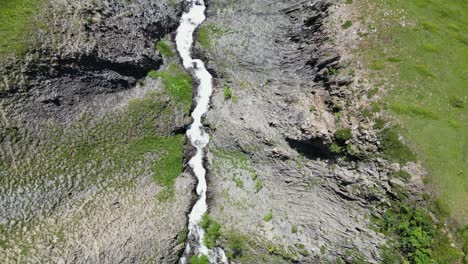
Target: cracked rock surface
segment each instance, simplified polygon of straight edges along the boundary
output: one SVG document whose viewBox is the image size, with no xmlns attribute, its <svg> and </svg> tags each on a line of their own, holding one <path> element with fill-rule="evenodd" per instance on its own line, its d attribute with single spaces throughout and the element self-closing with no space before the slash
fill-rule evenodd
<svg viewBox="0 0 468 264">
<path fill-rule="evenodd" d="M 287 263 L 293 261 L 312 263 L 363 258 L 373 263 L 379 263 L 379 246 L 386 240 L 371 228 L 370 216 L 375 212 L 374 201 L 386 203 L 387 172 L 381 160 L 373 158 L 363 160 L 344 157 L 329 150 L 334 138 L 334 132 L 341 127 L 351 127 L 355 144 L 360 151 L 371 151 L 376 148 L 372 142 L 361 140 L 362 132 L 357 129 L 357 121 L 343 112 L 344 118 L 337 118 L 337 106 L 339 102 L 354 98 L 346 92 L 353 79 L 347 76 L 337 76 L 332 73 L 342 67 L 341 55 L 333 48 L 330 40 L 334 33 L 326 25 L 332 3 L 328 1 L 277 1 L 267 0 L 245 1 L 228 1 L 218 0 L 210 3 L 205 27 L 212 31 L 210 48 L 199 47 L 209 66 L 216 74 L 216 88 L 206 120 L 212 138 L 209 157 L 211 215 L 228 231 L 221 244 L 238 263 Z M 231 241 L 241 235 L 248 245 L 241 254 L 230 249 Z M 232 91 L 230 96 L 226 96 L 226 89 Z"/>
</svg>

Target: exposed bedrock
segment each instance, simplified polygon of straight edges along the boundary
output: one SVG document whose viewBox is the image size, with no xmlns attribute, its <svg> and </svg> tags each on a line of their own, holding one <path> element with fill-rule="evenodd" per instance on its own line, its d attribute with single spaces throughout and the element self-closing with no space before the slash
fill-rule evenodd
<svg viewBox="0 0 468 264">
<path fill-rule="evenodd" d="M 245 1 L 219 1 L 210 2 L 205 28 L 210 32 L 210 46 L 199 47 L 216 76 L 216 88 L 206 120 L 212 138 L 209 157 L 211 214 L 226 230 L 221 243 L 234 260 L 241 263 L 318 263 L 338 260 L 348 261 L 364 258 L 373 263 L 379 263 L 379 246 L 386 240 L 371 227 L 371 214 L 380 214 L 374 205 L 387 202 L 387 170 L 383 160 L 371 155 L 376 149 L 375 134 L 358 127 L 359 121 L 341 108 L 347 100 L 356 105 L 358 101 L 351 93 L 352 77 L 336 73 L 342 66 L 341 56 L 332 43 L 333 32 L 327 27 L 331 1 L 275 1 L 267 0 Z M 339 144 L 353 145 L 366 159 L 332 151 L 330 146 L 337 141 L 334 134 L 336 130 L 343 127 L 349 128 L 353 138 Z M 231 248 L 237 236 L 246 241 L 243 249 Z"/>
<path fill-rule="evenodd" d="M 92 105 L 98 95 L 103 95 L 102 101 L 107 100 L 108 94 L 113 94 L 134 87 L 137 80 L 145 77 L 149 70 L 159 68 L 162 63 L 162 57 L 155 49 L 155 43 L 177 27 L 180 7 L 176 5 L 169 7 L 166 1 L 150 1 L 146 0 L 130 1 L 82 1 L 49 0 L 44 9 L 37 13 L 38 19 L 43 26 L 33 34 L 33 44 L 26 55 L 19 58 L 11 58 L 2 62 L 0 69 L 2 80 L 0 84 L 0 98 L 6 109 L 14 115 L 21 114 L 24 118 L 42 120 L 50 119 L 63 122 L 69 121 L 85 107 Z"/>
</svg>

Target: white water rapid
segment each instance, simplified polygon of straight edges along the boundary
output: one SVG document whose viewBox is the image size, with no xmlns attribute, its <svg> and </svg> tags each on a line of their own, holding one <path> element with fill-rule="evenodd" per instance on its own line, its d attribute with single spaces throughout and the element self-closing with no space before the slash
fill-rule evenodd
<svg viewBox="0 0 468 264">
<path fill-rule="evenodd" d="M 192 59 L 190 53 L 193 42 L 193 34 L 195 30 L 205 19 L 204 13 L 206 8 L 203 0 L 187 0 L 190 6 L 189 11 L 183 13 L 177 32 L 176 39 L 176 45 L 183 62 L 183 66 L 187 69 L 198 82 L 197 93 L 195 100 L 196 106 L 192 113 L 193 121 L 186 133 L 191 143 L 196 149 L 196 154 L 190 159 L 189 163 L 198 181 L 196 191 L 199 197 L 193 208 L 189 216 L 189 228 L 188 242 L 183 256 L 180 260 L 180 264 L 186 264 L 188 256 L 192 254 L 199 255 L 206 255 L 209 259 L 211 263 L 229 263 L 222 248 L 209 249 L 203 244 L 204 230 L 198 225 L 203 215 L 207 212 L 206 193 L 207 189 L 206 176 L 206 171 L 203 165 L 204 149 L 209 142 L 209 136 L 204 130 L 201 120 L 203 115 L 207 112 L 212 91 L 212 77 L 205 67 L 203 61 L 196 59 Z"/>
</svg>

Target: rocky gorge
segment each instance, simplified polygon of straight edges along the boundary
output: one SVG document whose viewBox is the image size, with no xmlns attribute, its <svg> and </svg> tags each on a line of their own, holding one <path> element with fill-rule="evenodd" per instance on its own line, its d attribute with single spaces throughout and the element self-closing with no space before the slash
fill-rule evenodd
<svg viewBox="0 0 468 264">
<path fill-rule="evenodd" d="M 196 173 L 189 161 L 199 152 L 184 135 L 193 120 L 190 115 L 197 105 L 197 88 L 202 82 L 177 53 L 176 32 L 182 14 L 201 2 L 136 0 L 92 1 L 47 0 L 37 14 L 37 31 L 31 33 L 32 44 L 25 54 L 1 58 L 0 117 L 0 257 L 7 263 L 178 263 L 188 245 L 196 245 L 198 237 L 188 231 L 189 215 L 198 198 Z M 343 32 L 343 17 L 350 11 L 345 2 L 330 0 L 276 1 L 272 0 L 207 0 L 206 19 L 193 35 L 192 58 L 202 60 L 213 79 L 213 92 L 208 110 L 200 119 L 210 140 L 203 152 L 207 184 L 207 213 L 197 220 L 204 233 L 203 246 L 223 249 L 230 263 L 387 263 L 384 250 L 392 239 L 381 233 L 376 222 L 403 192 L 413 203 L 424 204 L 421 176 L 426 172 L 416 161 L 403 163 L 387 152 L 389 125 L 377 110 L 371 118 L 367 112 L 380 107 L 370 104 L 375 92 L 352 53 L 360 36 Z M 203 258 L 188 251 L 188 263 L 210 263 Z M 398 175 L 413 175 L 407 179 Z"/>
</svg>

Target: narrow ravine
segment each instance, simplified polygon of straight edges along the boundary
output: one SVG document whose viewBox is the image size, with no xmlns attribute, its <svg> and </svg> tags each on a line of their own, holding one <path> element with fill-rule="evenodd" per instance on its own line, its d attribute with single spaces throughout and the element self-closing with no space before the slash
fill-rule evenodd
<svg viewBox="0 0 468 264">
<path fill-rule="evenodd" d="M 206 212 L 208 208 L 206 200 L 207 185 L 206 178 L 206 170 L 203 165 L 204 153 L 205 148 L 209 142 L 209 136 L 205 131 L 201 121 L 203 115 L 207 112 L 212 91 L 212 77 L 205 67 L 203 61 L 196 59 L 192 59 L 190 52 L 193 42 L 193 34 L 195 30 L 205 19 L 204 12 L 206 8 L 205 4 L 203 0 L 187 0 L 190 6 L 188 12 L 184 12 L 181 18 L 180 25 L 177 30 L 176 41 L 177 49 L 183 61 L 183 65 L 192 75 L 197 80 L 198 86 L 195 100 L 196 106 L 192 113 L 193 121 L 186 133 L 192 145 L 196 148 L 196 152 L 189 162 L 190 167 L 192 168 L 198 182 L 196 189 L 198 195 L 198 199 L 189 215 L 189 232 L 186 249 L 180 261 L 181 264 L 186 264 L 189 256 L 194 255 L 206 255 L 209 259 L 211 263 L 229 263 L 222 248 L 209 249 L 203 244 L 204 230 L 198 225 L 202 217 Z"/>
</svg>

